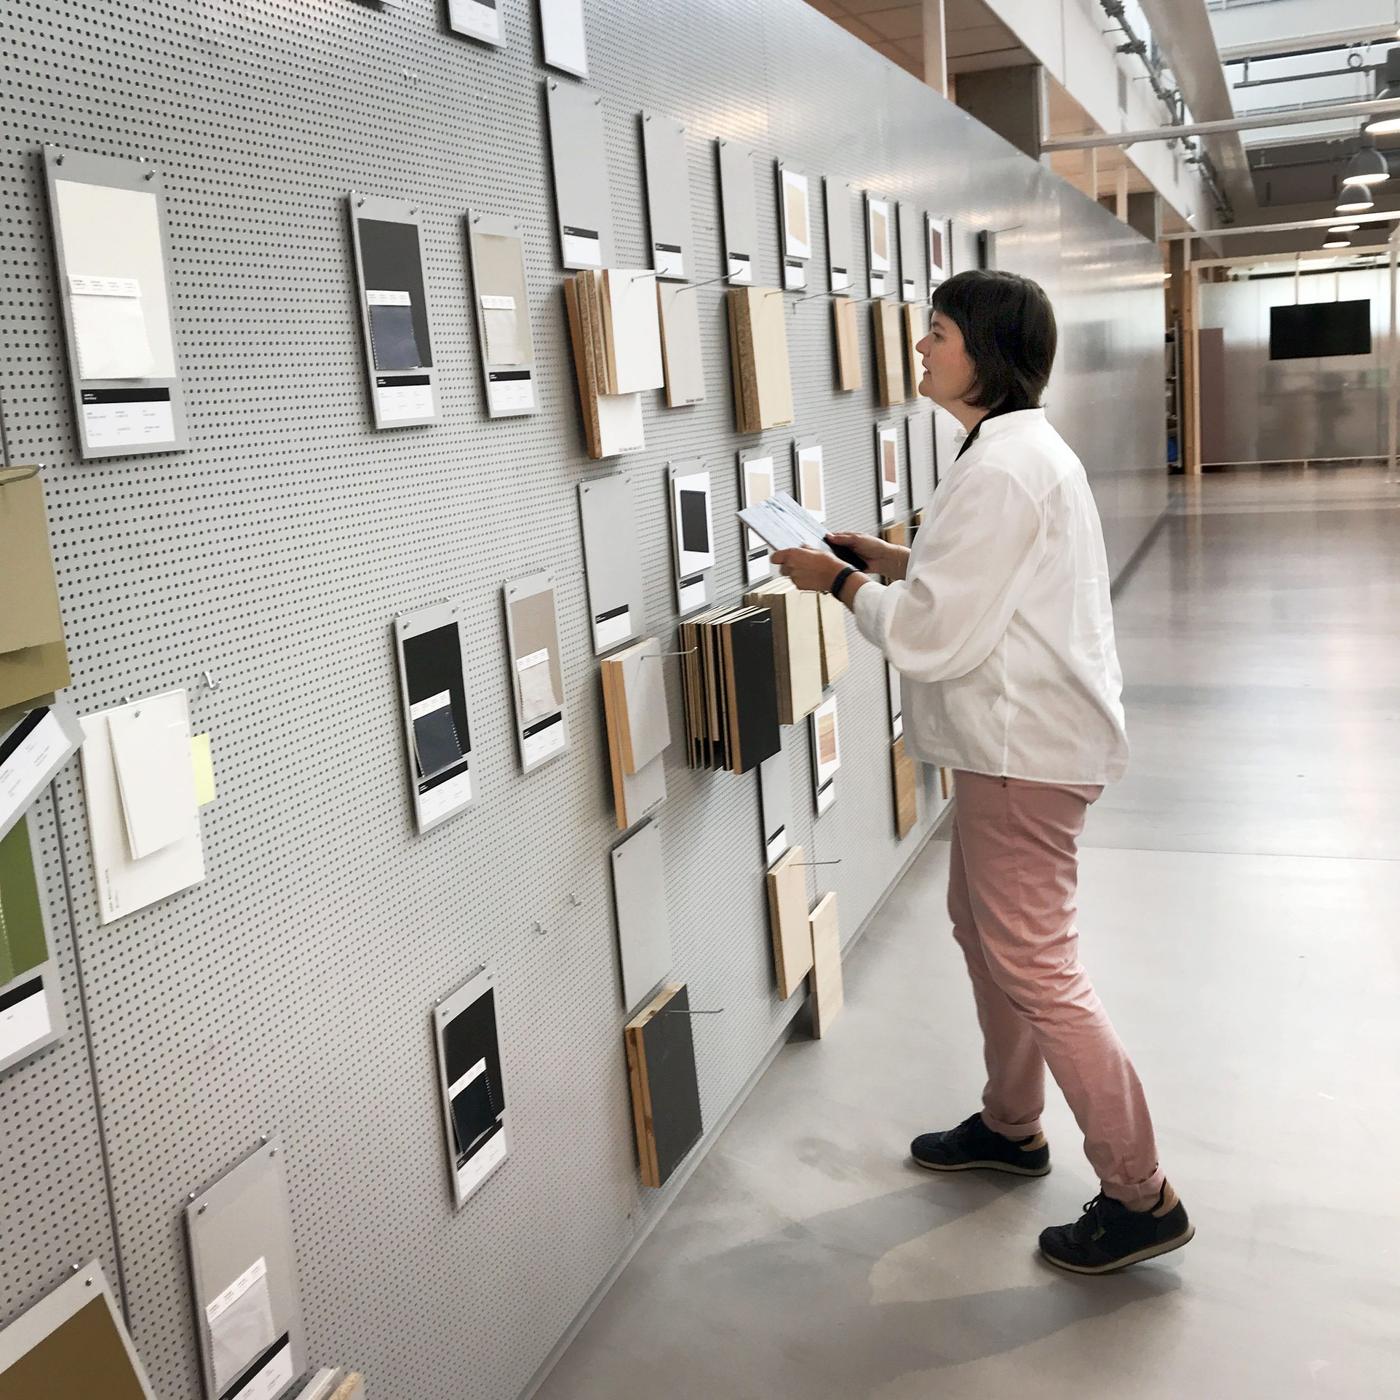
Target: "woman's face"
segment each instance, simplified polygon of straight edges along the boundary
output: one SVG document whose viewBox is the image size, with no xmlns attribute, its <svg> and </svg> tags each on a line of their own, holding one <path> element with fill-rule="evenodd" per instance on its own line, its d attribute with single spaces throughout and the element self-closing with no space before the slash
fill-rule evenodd
<svg viewBox="0 0 1400 1400">
<path fill-rule="evenodd" d="M 917 343 L 915 348 L 921 357 L 924 371 L 919 387 L 919 393 L 945 408 L 962 401 L 973 392 L 976 380 L 975 367 L 965 348 L 963 336 L 955 323 L 941 312 L 934 312 L 931 322 L 929 334 Z"/>
</svg>

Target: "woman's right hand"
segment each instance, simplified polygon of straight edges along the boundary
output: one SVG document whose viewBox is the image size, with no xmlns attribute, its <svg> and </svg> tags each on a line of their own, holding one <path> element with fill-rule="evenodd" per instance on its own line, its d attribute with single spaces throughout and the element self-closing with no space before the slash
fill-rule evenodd
<svg viewBox="0 0 1400 1400">
<path fill-rule="evenodd" d="M 869 572 L 891 579 L 904 579 L 909 551 L 904 547 L 888 543 L 876 536 L 853 532 L 829 532 L 826 537 L 827 541 L 853 550 L 867 562 Z"/>
</svg>

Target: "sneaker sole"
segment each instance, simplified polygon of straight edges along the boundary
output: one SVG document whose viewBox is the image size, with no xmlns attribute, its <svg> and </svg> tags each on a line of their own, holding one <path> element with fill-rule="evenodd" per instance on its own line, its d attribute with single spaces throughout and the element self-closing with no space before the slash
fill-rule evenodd
<svg viewBox="0 0 1400 1400">
<path fill-rule="evenodd" d="M 1026 1177 L 1040 1177 L 1050 1174 L 1051 1164 L 1036 1168 L 1021 1167 L 995 1160 L 975 1161 L 953 1164 L 937 1164 L 925 1161 L 911 1154 L 910 1160 L 925 1170 L 940 1172 L 953 1172 L 977 1169 L 990 1170 Z"/>
<path fill-rule="evenodd" d="M 1062 1261 L 1047 1253 L 1043 1249 L 1039 1251 L 1044 1260 L 1059 1269 L 1084 1275 L 1101 1275 L 1116 1272 L 1138 1263 L 1168 1254 L 1188 1244 L 1194 1238 L 1195 1228 L 1193 1224 L 1184 1234 L 1173 1239 L 1137 1252 L 1110 1264 L 1098 1266 L 1083 1266 Z"/>
</svg>

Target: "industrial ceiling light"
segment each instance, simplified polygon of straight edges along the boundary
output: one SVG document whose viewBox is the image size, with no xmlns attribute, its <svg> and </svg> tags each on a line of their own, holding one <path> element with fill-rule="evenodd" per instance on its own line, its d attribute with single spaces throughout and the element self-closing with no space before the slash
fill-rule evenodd
<svg viewBox="0 0 1400 1400">
<path fill-rule="evenodd" d="M 1376 93 L 1377 99 L 1400 99 L 1400 48 L 1391 48 L 1387 52 L 1383 70 L 1383 84 Z M 1400 111 L 1374 115 L 1366 124 L 1364 130 L 1372 136 L 1400 133 Z"/>
<path fill-rule="evenodd" d="M 1373 208 L 1374 201 L 1366 185 L 1344 184 L 1339 201 L 1336 207 L 1336 212 L 1342 214 L 1363 212 Z"/>
<path fill-rule="evenodd" d="M 1354 232 L 1360 229 L 1360 223 L 1339 223 L 1328 228 L 1327 235 L 1339 235 Z"/>
<path fill-rule="evenodd" d="M 1375 185 L 1383 182 L 1391 178 L 1387 158 L 1373 146 L 1365 146 L 1355 152 L 1348 162 L 1343 174 L 1343 184 Z"/>
<path fill-rule="evenodd" d="M 1329 236 L 1321 245 L 1323 249 L 1342 249 L 1349 248 L 1351 244 L 1350 240 L 1344 236 Z"/>
</svg>

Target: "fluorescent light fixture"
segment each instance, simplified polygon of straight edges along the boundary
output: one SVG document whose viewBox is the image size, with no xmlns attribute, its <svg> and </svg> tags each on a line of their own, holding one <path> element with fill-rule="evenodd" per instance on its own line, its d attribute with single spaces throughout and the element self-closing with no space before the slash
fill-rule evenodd
<svg viewBox="0 0 1400 1400">
<path fill-rule="evenodd" d="M 1350 240 L 1345 237 L 1337 236 L 1339 237 L 1329 237 L 1320 245 L 1325 249 L 1342 249 L 1351 247 Z"/>
<path fill-rule="evenodd" d="M 1369 210 L 1374 206 L 1374 201 L 1366 185 L 1344 184 L 1336 209 L 1337 213 L 1351 213 Z"/>
<path fill-rule="evenodd" d="M 1327 235 L 1335 235 L 1351 233 L 1359 230 L 1361 226 L 1359 223 L 1339 223 L 1327 228 Z"/>
<path fill-rule="evenodd" d="M 1390 170 L 1385 156 L 1373 146 L 1363 146 L 1354 153 L 1346 165 L 1343 176 L 1344 184 L 1376 185 L 1390 179 Z"/>
</svg>

